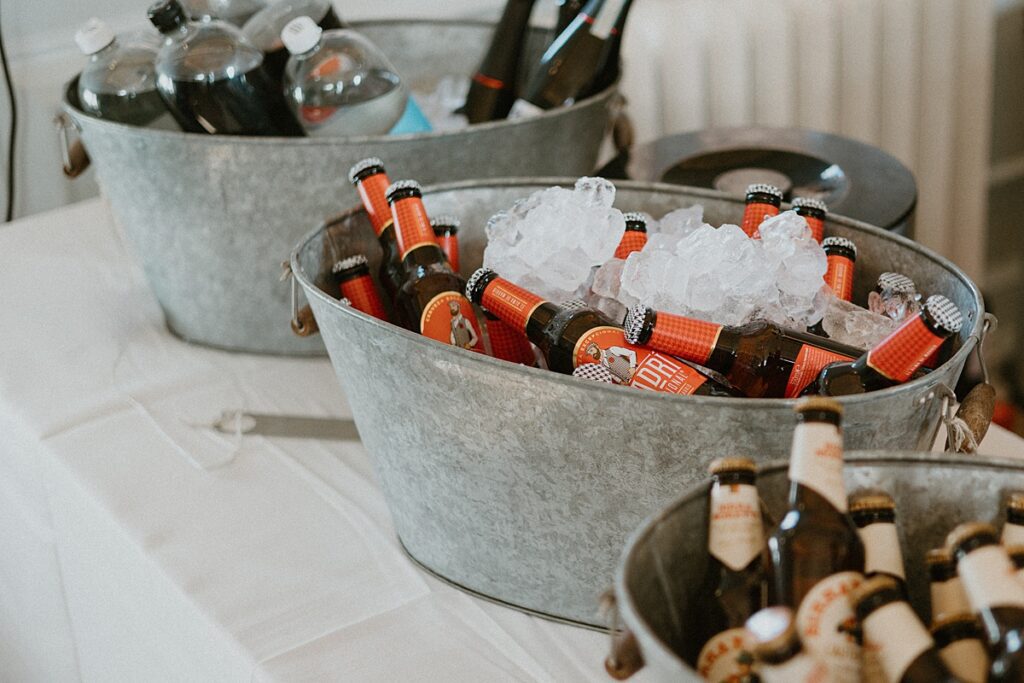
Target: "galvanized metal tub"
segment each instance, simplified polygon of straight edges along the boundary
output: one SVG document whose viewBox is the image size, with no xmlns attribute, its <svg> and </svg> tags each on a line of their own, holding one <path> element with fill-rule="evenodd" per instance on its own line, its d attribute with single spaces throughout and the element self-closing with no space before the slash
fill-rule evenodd
<svg viewBox="0 0 1024 683">
<path fill-rule="evenodd" d="M 97 170 L 97 178 L 118 220 L 135 248 L 172 331 L 190 341 L 234 350 L 296 354 L 324 353 L 319 338 L 299 338 L 276 323 L 288 312 L 288 287 L 280 283 L 281 258 L 311 226 L 359 200 L 347 179 L 347 171 L 354 162 L 371 155 L 386 158 L 391 175 L 428 182 L 509 176 L 582 175 L 593 171 L 616 97 L 614 86 L 579 103 L 531 119 L 480 124 L 457 132 L 336 139 L 270 138 L 195 135 L 129 126 L 89 117 L 78 108 L 74 82 L 67 88 L 63 108 L 77 129 Z M 354 26 L 383 49 L 413 88 L 430 89 L 443 75 L 472 75 L 489 43 L 493 26 L 484 22 L 418 21 L 362 22 Z M 544 31 L 532 31 L 527 53 L 538 54 L 548 36 Z"/>
<path fill-rule="evenodd" d="M 707 564 L 707 483 L 694 487 L 649 519 L 629 538 L 616 574 L 615 593 L 621 623 L 635 635 L 644 659 L 644 680 L 703 682 L 684 654 L 693 648 L 688 611 Z M 941 546 L 947 533 L 960 522 L 980 520 L 1002 523 L 1008 491 L 1024 489 L 1024 461 L 908 452 L 847 452 L 844 478 L 849 492 L 866 488 L 880 488 L 890 493 L 897 503 L 897 519 L 912 603 L 921 615 L 929 615 L 928 580 L 923 558 L 927 550 Z M 757 482 L 759 490 L 770 512 L 778 519 L 785 510 L 788 487 L 786 461 L 763 466 Z"/>
<path fill-rule="evenodd" d="M 425 567 L 463 587 L 530 611 L 596 625 L 595 596 L 610 583 L 623 541 L 642 519 L 687 487 L 703 479 L 708 461 L 724 453 L 744 453 L 765 461 L 788 453 L 793 425 L 792 401 L 682 397 L 588 383 L 555 373 L 518 366 L 440 344 L 354 311 L 320 288 L 333 262 L 358 250 L 379 259 L 375 239 L 362 210 L 352 210 L 307 236 L 291 255 L 292 270 L 307 296 L 393 515 L 398 533 L 410 554 Z M 837 217 L 826 222 L 827 233 L 852 237 L 859 249 L 856 295 L 861 298 L 883 269 L 907 272 L 926 293 L 943 293 L 957 303 L 966 316 L 959 352 L 935 372 L 898 387 L 842 400 L 846 409 L 846 440 L 850 448 L 929 449 L 940 420 L 940 385 L 954 386 L 981 326 L 983 303 L 978 290 L 955 265 L 912 242 L 864 224 Z M 426 189 L 425 202 L 429 212 L 460 215 L 461 262 L 466 275 L 480 264 L 488 216 L 536 190 L 571 180 L 542 179 L 453 184 Z M 710 223 L 739 222 L 743 202 L 712 191 L 623 181 L 619 183 L 615 205 L 624 210 L 645 210 L 657 216 L 676 208 L 701 202 Z"/>
</svg>

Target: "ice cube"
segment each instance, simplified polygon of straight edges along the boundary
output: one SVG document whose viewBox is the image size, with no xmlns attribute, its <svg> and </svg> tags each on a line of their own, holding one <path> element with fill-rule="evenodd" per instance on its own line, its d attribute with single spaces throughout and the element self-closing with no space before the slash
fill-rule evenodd
<svg viewBox="0 0 1024 683">
<path fill-rule="evenodd" d="M 835 341 L 866 350 L 876 345 L 896 328 L 897 323 L 890 318 L 861 307 L 832 295 L 828 300 L 821 327 Z"/>
</svg>

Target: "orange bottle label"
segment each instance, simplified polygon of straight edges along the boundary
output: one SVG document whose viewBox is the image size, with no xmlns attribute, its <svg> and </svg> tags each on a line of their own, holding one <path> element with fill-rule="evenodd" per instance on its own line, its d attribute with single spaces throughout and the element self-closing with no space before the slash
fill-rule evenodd
<svg viewBox="0 0 1024 683">
<path fill-rule="evenodd" d="M 519 363 L 531 366 L 535 365 L 536 361 L 531 344 L 523 332 L 515 329 L 501 320 L 488 318 L 485 322 L 493 357 L 515 363 Z"/>
<path fill-rule="evenodd" d="M 386 199 L 386 191 L 390 185 L 390 181 L 386 173 L 377 173 L 358 182 L 357 187 L 364 208 L 368 215 L 375 233 L 379 237 L 386 228 L 392 224 L 391 210 Z"/>
<path fill-rule="evenodd" d="M 754 202 L 746 205 L 741 226 L 744 232 L 750 237 L 754 239 L 760 239 L 759 228 L 761 222 L 766 218 L 780 214 L 780 208 L 770 204 Z"/>
<path fill-rule="evenodd" d="M 436 241 L 444 253 L 453 271 L 459 272 L 459 245 L 457 235 L 449 234 L 447 235 L 441 235 L 436 237 Z"/>
<path fill-rule="evenodd" d="M 841 361 L 849 361 L 854 359 L 848 356 L 817 347 L 804 344 L 794 362 L 787 384 L 784 396 L 786 398 L 795 398 L 812 382 L 816 379 L 823 368 L 830 363 Z"/>
<path fill-rule="evenodd" d="M 486 285 L 481 300 L 481 305 L 486 309 L 510 326 L 519 331 L 525 332 L 530 317 L 536 308 L 545 302 L 543 299 L 503 278 L 496 278 Z"/>
<path fill-rule="evenodd" d="M 396 229 L 396 234 L 401 259 L 405 258 L 412 250 L 425 245 L 437 246 L 437 242 L 421 197 L 409 196 L 392 203 L 391 208 L 392 216 Z"/>
<path fill-rule="evenodd" d="M 677 315 L 659 312 L 647 344 L 661 352 L 677 356 L 699 364 L 705 364 L 713 352 L 722 329 L 722 325 Z"/>
<path fill-rule="evenodd" d="M 905 322 L 875 347 L 868 352 L 867 359 L 868 365 L 890 379 L 900 382 L 906 381 L 941 345 L 944 339 L 931 331 L 921 316 L 917 315 Z"/>
<path fill-rule="evenodd" d="M 388 318 L 374 283 L 369 275 L 362 275 L 342 282 L 340 286 L 341 295 L 349 299 L 352 306 L 358 310 L 387 322 Z"/>
<path fill-rule="evenodd" d="M 654 391 L 687 395 L 695 393 L 707 380 L 704 375 L 674 358 L 647 348 L 635 346 L 626 342 L 622 329 L 609 326 L 600 326 L 592 329 L 578 339 L 574 349 L 574 367 L 589 363 L 601 363 L 611 372 L 614 383 Z"/>
<path fill-rule="evenodd" d="M 631 253 L 639 251 L 643 249 L 647 242 L 647 233 L 635 230 L 626 230 L 614 254 L 614 258 L 625 259 Z"/>
<path fill-rule="evenodd" d="M 854 262 L 846 256 L 831 253 L 827 258 L 827 270 L 824 278 L 826 283 L 836 296 L 845 301 L 852 301 L 854 270 Z"/>
<path fill-rule="evenodd" d="M 420 331 L 422 335 L 450 345 L 479 352 L 483 351 L 480 332 L 471 303 L 458 292 L 448 291 L 434 296 L 422 310 L 420 324 Z"/>
<path fill-rule="evenodd" d="M 805 220 L 811 231 L 813 239 L 820 244 L 824 238 L 824 222 L 821 218 L 804 216 Z"/>
</svg>

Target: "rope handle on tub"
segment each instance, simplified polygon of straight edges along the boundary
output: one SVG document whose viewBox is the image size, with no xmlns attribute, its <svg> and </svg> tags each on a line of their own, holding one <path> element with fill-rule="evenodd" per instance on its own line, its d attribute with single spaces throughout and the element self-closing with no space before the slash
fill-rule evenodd
<svg viewBox="0 0 1024 683">
<path fill-rule="evenodd" d="M 72 142 L 69 133 L 69 128 L 77 128 L 66 114 L 60 113 L 54 119 L 54 124 L 57 130 L 59 147 L 62 159 L 62 169 L 65 175 L 70 178 L 75 178 L 82 174 L 89 166 L 91 162 L 90 158 L 80 138 L 76 137 Z"/>
<path fill-rule="evenodd" d="M 644 666 L 644 661 L 636 638 L 628 628 L 620 625 L 616 599 L 613 590 L 609 588 L 601 596 L 599 606 L 599 612 L 607 625 L 610 639 L 610 648 L 609 653 L 605 660 L 605 667 L 608 674 L 616 680 L 624 680 L 629 678 Z"/>
</svg>

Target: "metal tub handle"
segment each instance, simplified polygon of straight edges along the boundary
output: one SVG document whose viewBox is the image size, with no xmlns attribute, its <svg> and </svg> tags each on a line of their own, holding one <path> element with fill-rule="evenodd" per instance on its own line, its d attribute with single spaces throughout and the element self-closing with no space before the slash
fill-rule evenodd
<svg viewBox="0 0 1024 683">
<path fill-rule="evenodd" d="M 999 320 L 993 315 L 985 312 L 984 321 L 980 334 L 969 337 L 975 344 L 974 348 L 982 373 L 983 381 L 971 389 L 956 409 L 956 396 L 952 389 L 943 383 L 935 388 L 942 401 L 942 419 L 947 431 L 946 452 L 976 453 L 991 424 L 995 407 L 996 391 L 989 381 L 989 374 L 983 351 L 983 344 L 987 335 L 996 329 Z"/>
<path fill-rule="evenodd" d="M 78 129 L 68 116 L 64 113 L 59 113 L 54 120 L 54 124 L 57 130 L 60 151 L 62 158 L 62 169 L 65 175 L 70 178 L 75 178 L 82 174 L 89 166 L 91 162 L 90 158 L 78 135 Z M 73 140 L 69 134 L 69 129 L 75 129 L 75 136 Z"/>
<path fill-rule="evenodd" d="M 291 316 L 290 325 L 293 332 L 300 337 L 307 337 L 318 333 L 319 329 L 313 313 L 311 307 L 307 304 L 299 308 L 298 299 L 298 287 L 289 261 L 283 261 L 281 281 L 290 280 L 291 294 L 290 298 L 291 304 Z"/>
<path fill-rule="evenodd" d="M 608 631 L 610 639 L 610 651 L 604 662 L 607 673 L 616 680 L 625 680 L 644 667 L 644 662 L 638 643 L 634 635 L 627 627 L 620 625 L 618 615 L 616 598 L 612 589 L 608 589 L 600 598 L 600 612 L 608 626 Z"/>
</svg>

